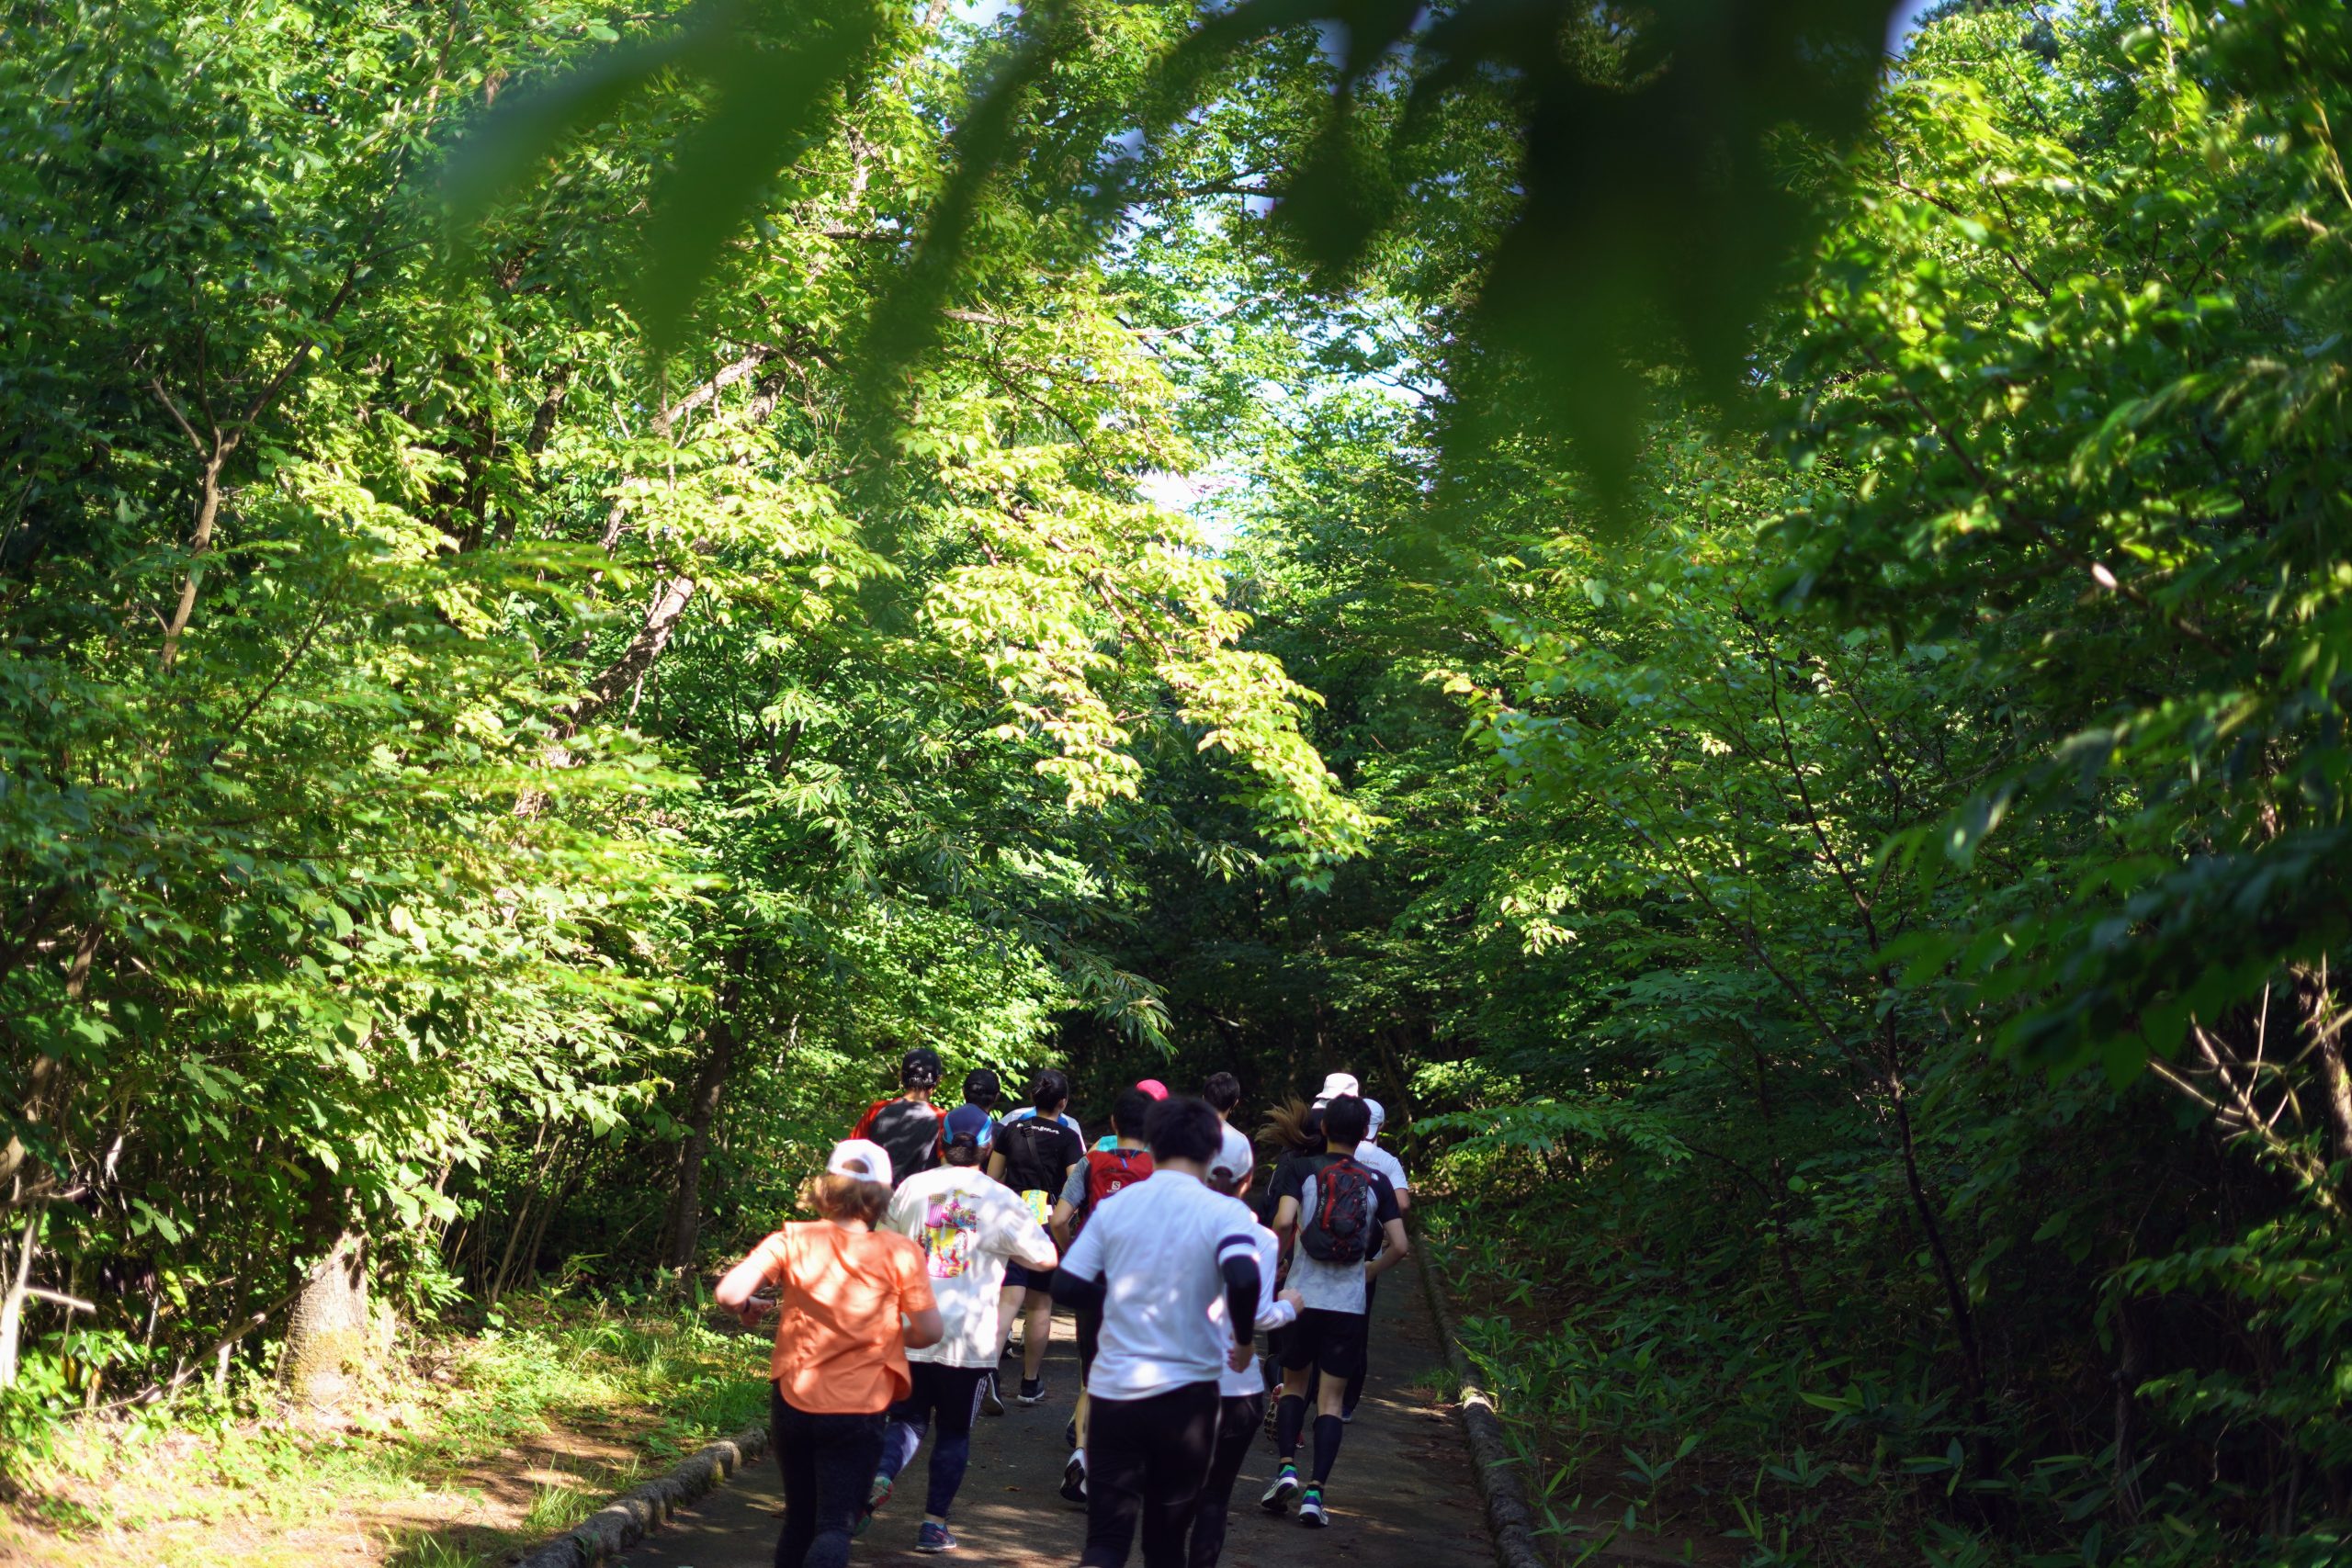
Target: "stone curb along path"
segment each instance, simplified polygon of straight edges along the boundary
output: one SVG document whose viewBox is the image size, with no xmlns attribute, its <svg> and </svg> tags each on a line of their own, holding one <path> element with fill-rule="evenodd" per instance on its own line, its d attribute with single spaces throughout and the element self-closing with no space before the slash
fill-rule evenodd
<svg viewBox="0 0 2352 1568">
<path fill-rule="evenodd" d="M 1536 1540 L 1536 1517 L 1527 1502 L 1521 1481 L 1522 1472 L 1511 1456 L 1498 1414 L 1464 1350 L 1459 1326 L 1425 1241 L 1412 1250 L 1448 1363 L 1461 1385 L 1459 1411 L 1500 1568 L 1551 1568 Z M 1644 1560 L 1609 1551 L 1586 1550 L 1573 1560 L 1581 1568 L 1651 1568 Z"/>
<path fill-rule="evenodd" d="M 633 1488 L 560 1537 L 526 1554 L 514 1568 L 593 1568 L 617 1557 L 678 1512 L 714 1490 L 744 1465 L 758 1461 L 768 1451 L 769 1432 L 764 1424 L 749 1427 L 732 1438 L 709 1443 L 662 1476 Z"/>
<path fill-rule="evenodd" d="M 1550 1568 L 1534 1540 L 1534 1517 L 1526 1501 L 1519 1470 L 1511 1459 L 1497 1411 L 1463 1348 L 1461 1332 L 1449 1301 L 1434 1271 L 1430 1247 L 1425 1237 L 1412 1251 L 1447 1361 L 1460 1384 L 1459 1409 L 1500 1568 Z"/>
</svg>

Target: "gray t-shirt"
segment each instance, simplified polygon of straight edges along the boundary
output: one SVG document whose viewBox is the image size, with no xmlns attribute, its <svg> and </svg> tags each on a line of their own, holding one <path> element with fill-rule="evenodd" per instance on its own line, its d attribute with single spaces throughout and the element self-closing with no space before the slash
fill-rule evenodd
<svg viewBox="0 0 2352 1568">
<path fill-rule="evenodd" d="M 1312 1257 L 1302 1243 L 1295 1247 L 1287 1284 L 1300 1292 L 1303 1308 L 1361 1314 L 1367 1310 L 1365 1260 L 1346 1263 L 1324 1261 Z M 1375 1232 L 1387 1222 L 1402 1216 L 1387 1176 L 1366 1166 L 1372 1198 L 1372 1222 Z M 1296 1195 L 1299 1202 L 1298 1226 L 1302 1237 L 1313 1219 L 1319 1196 L 1320 1170 L 1340 1156 L 1324 1156 L 1312 1170 L 1303 1172 Z M 1382 1242 L 1375 1235 L 1366 1258 L 1376 1256 Z"/>
</svg>

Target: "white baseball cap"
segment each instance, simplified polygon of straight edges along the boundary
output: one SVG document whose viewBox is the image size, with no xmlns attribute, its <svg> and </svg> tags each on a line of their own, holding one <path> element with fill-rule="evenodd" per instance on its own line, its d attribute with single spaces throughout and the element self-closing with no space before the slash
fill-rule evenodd
<svg viewBox="0 0 2352 1568">
<path fill-rule="evenodd" d="M 1385 1114 L 1384 1106 L 1376 1100 L 1366 1097 L 1364 1100 L 1369 1115 L 1368 1130 L 1365 1135 L 1367 1140 L 1375 1140 L 1385 1122 Z"/>
<path fill-rule="evenodd" d="M 891 1159 L 887 1150 L 870 1139 L 852 1138 L 835 1144 L 825 1167 L 829 1174 L 847 1176 L 857 1179 L 890 1184 L 893 1179 Z"/>
<path fill-rule="evenodd" d="M 1341 1097 L 1360 1096 L 1361 1092 L 1359 1081 L 1353 1075 L 1344 1072 L 1335 1072 L 1327 1076 L 1317 1099 L 1320 1102 Z"/>
<path fill-rule="evenodd" d="M 1227 1124 L 1223 1129 L 1223 1137 L 1221 1148 L 1209 1161 L 1207 1168 L 1211 1174 L 1220 1174 L 1237 1179 L 1249 1174 L 1255 1167 L 1254 1150 L 1249 1138 L 1238 1129 Z"/>
</svg>

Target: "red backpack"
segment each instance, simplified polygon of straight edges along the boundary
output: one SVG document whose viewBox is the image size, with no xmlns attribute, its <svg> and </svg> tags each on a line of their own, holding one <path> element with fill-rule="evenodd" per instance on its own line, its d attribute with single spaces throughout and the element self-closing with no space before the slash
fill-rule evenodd
<svg viewBox="0 0 2352 1568">
<path fill-rule="evenodd" d="M 1374 1230 L 1374 1201 L 1371 1173 L 1351 1157 L 1340 1156 L 1312 1177 L 1317 1188 L 1315 1213 L 1300 1234 L 1300 1245 L 1308 1256 L 1319 1261 L 1348 1264 L 1363 1262 L 1371 1255 Z"/>
<path fill-rule="evenodd" d="M 1127 1187 L 1151 1177 L 1154 1168 L 1152 1157 L 1148 1150 L 1091 1151 L 1087 1156 L 1085 1204 L 1071 1219 L 1071 1233 L 1074 1237 L 1102 1201 Z"/>
</svg>

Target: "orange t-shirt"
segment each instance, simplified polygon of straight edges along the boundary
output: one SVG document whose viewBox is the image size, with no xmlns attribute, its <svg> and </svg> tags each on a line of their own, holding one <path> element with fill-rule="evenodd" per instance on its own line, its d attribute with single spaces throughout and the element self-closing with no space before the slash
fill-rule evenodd
<svg viewBox="0 0 2352 1568">
<path fill-rule="evenodd" d="M 876 1412 L 908 1394 L 911 1386 L 899 1318 L 935 1306 L 922 1247 L 910 1237 L 890 1232 L 854 1231 L 821 1221 L 787 1224 L 763 1240 L 755 1250 L 767 1281 L 778 1289 L 779 1315 L 770 1372 L 786 1402 L 810 1413 L 863 1414 Z"/>
</svg>

